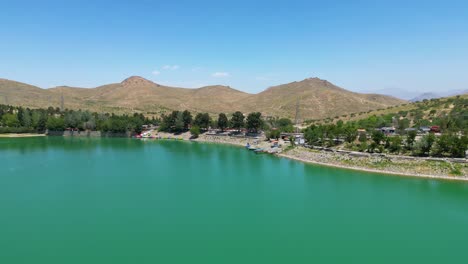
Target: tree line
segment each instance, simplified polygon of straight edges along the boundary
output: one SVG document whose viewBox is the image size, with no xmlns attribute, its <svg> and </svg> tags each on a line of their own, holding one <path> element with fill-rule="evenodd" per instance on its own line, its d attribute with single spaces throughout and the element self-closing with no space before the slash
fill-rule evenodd
<svg viewBox="0 0 468 264">
<path fill-rule="evenodd" d="M 29 133 L 36 132 L 43 133 L 46 129 L 54 131 L 64 131 L 65 129 L 80 130 L 91 130 L 120 133 L 129 132 L 141 133 L 142 129 L 142 125 L 156 123 L 155 119 L 150 120 L 143 115 L 136 113 L 132 115 L 118 115 L 106 113 L 101 113 L 78 110 L 61 110 L 57 108 L 50 107 L 46 109 L 34 109 L 5 105 L 0 105 L 0 133 Z"/>
<path fill-rule="evenodd" d="M 222 132 L 229 128 L 234 129 L 239 131 L 245 128 L 249 133 L 257 133 L 263 128 L 264 124 L 261 113 L 255 112 L 249 113 L 246 118 L 243 113 L 239 111 L 232 113 L 230 118 L 224 113 L 220 113 L 217 118 L 213 118 L 207 113 L 197 113 L 194 118 L 190 111 L 186 110 L 184 111 L 173 111 L 169 114 L 162 115 L 159 126 L 159 131 L 178 133 L 184 132 L 190 130 L 196 137 L 202 131 L 206 131 L 210 129 L 220 129 Z"/>
</svg>

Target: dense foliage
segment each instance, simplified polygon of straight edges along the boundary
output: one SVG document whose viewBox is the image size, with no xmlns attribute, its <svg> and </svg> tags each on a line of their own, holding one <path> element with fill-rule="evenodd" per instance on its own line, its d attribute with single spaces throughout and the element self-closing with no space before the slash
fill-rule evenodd
<svg viewBox="0 0 468 264">
<path fill-rule="evenodd" d="M 47 109 L 33 109 L 4 105 L 0 105 L 0 133 L 15 133 L 38 132 L 43 132 L 47 129 L 55 131 L 63 131 L 67 129 L 76 130 L 96 130 L 106 132 L 130 132 L 141 133 L 142 125 L 151 123 L 155 120 L 150 121 L 141 114 L 127 115 L 118 116 L 113 114 L 103 113 L 92 113 L 88 111 L 74 110 L 67 110 L 61 111 L 60 109 L 50 107 Z"/>
<path fill-rule="evenodd" d="M 231 114 L 231 119 L 224 113 L 220 113 L 215 121 L 214 121 L 208 113 L 197 113 L 192 121 L 192 114 L 186 110 L 184 112 L 174 111 L 167 115 L 163 115 L 159 130 L 166 132 L 178 133 L 187 131 L 194 126 L 198 128 L 194 130 L 196 133 L 191 133 L 197 137 L 200 131 L 219 128 L 222 132 L 228 128 L 239 130 L 246 128 L 250 132 L 257 132 L 262 129 L 264 124 L 260 113 L 250 113 L 244 123 L 245 118 L 243 113 L 238 111 Z"/>
</svg>

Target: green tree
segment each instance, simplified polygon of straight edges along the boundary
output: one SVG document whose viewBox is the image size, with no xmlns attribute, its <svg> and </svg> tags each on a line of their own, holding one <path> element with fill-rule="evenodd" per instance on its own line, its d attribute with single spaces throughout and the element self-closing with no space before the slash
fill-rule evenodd
<svg viewBox="0 0 468 264">
<path fill-rule="evenodd" d="M 254 113 L 250 113 L 247 118 L 246 126 L 249 131 L 250 132 L 257 133 L 260 128 L 262 127 L 263 123 L 262 119 L 261 118 L 261 113 L 259 112 L 252 112 Z"/>
<path fill-rule="evenodd" d="M 174 124 L 173 131 L 178 133 L 182 132 L 185 128 L 186 127 L 185 125 L 184 116 L 183 112 L 178 112 L 177 110 L 177 116 L 176 114 Z"/>
<path fill-rule="evenodd" d="M 277 127 L 280 131 L 281 132 L 292 133 L 294 130 L 293 122 L 290 119 L 286 118 L 281 118 L 277 120 Z"/>
<path fill-rule="evenodd" d="M 233 114 L 231 118 L 231 124 L 232 128 L 239 130 L 243 128 L 245 124 L 244 123 L 245 116 L 241 113 L 243 112 L 238 111 L 234 113 Z"/>
<path fill-rule="evenodd" d="M 456 158 L 465 158 L 468 145 L 468 139 L 466 136 L 460 137 L 456 136 L 452 136 L 451 144 L 452 142 L 451 148 L 451 152 L 450 150 L 451 157 Z"/>
<path fill-rule="evenodd" d="M 40 116 L 36 126 L 36 130 L 39 131 L 44 131 L 46 130 L 47 116 L 43 111 L 41 114 L 40 112 Z"/>
<path fill-rule="evenodd" d="M 385 140 L 386 136 L 385 135 L 382 131 L 378 130 L 374 130 L 371 136 L 372 141 L 377 145 L 377 146 L 381 144 L 381 142 Z"/>
<path fill-rule="evenodd" d="M 18 121 L 18 116 L 14 114 L 7 113 L 2 116 L 2 123 L 4 126 L 11 127 L 18 127 L 21 125 L 19 119 Z"/>
<path fill-rule="evenodd" d="M 430 154 L 431 156 L 440 157 L 447 155 L 449 155 L 451 142 L 449 135 L 445 134 L 444 134 L 437 138 L 431 149 Z"/>
<path fill-rule="evenodd" d="M 390 138 L 389 150 L 391 153 L 395 153 L 399 154 L 402 148 L 402 138 L 399 136 L 395 136 Z"/>
<path fill-rule="evenodd" d="M 423 136 L 420 140 L 415 143 L 413 149 L 413 155 L 420 156 L 426 156 L 430 154 L 430 151 L 436 139 L 434 134 L 430 134 Z"/>
<path fill-rule="evenodd" d="M 223 132 L 228 126 L 228 124 L 229 122 L 227 117 L 226 114 L 222 113 L 220 113 L 218 117 L 218 121 L 217 124 L 218 128 L 222 130 Z"/>
<path fill-rule="evenodd" d="M 25 109 L 21 107 L 19 107 L 17 113 L 17 118 L 19 122 L 19 126 L 25 126 L 24 124 L 24 120 L 26 115 L 25 113 Z"/>
<path fill-rule="evenodd" d="M 416 135 L 417 137 L 417 132 L 415 131 L 409 131 L 406 137 L 406 147 L 408 150 L 412 150 L 415 141 Z"/>
<path fill-rule="evenodd" d="M 51 130 L 52 131 L 63 131 L 65 128 L 64 119 L 61 117 L 54 117 L 52 116 L 48 118 L 46 125 L 47 129 Z"/>
<path fill-rule="evenodd" d="M 350 125 L 346 125 L 343 129 L 343 134 L 346 142 L 351 143 L 355 141 L 358 135 L 357 129 L 354 127 Z"/>
<path fill-rule="evenodd" d="M 309 127 L 308 127 L 305 132 L 304 135 L 306 141 L 311 145 L 317 145 L 320 141 L 322 137 L 322 133 L 323 134 L 320 127 L 313 125 Z"/>
<path fill-rule="evenodd" d="M 194 121 L 194 125 L 198 126 L 199 128 L 207 130 L 209 128 L 210 122 L 210 117 L 208 113 L 198 113 L 196 116 Z"/>
<path fill-rule="evenodd" d="M 273 129 L 269 131 L 268 132 L 266 135 L 267 138 L 270 139 L 279 139 L 279 138 L 281 134 L 280 130 L 276 129 Z"/>
<path fill-rule="evenodd" d="M 187 110 L 186 109 L 183 113 L 183 117 L 184 129 L 186 129 L 187 130 L 192 123 L 193 119 L 191 113 Z"/>
<path fill-rule="evenodd" d="M 367 141 L 367 137 L 366 133 L 361 133 L 360 132 L 359 137 L 358 139 L 360 143 L 368 142 Z"/>
<path fill-rule="evenodd" d="M 21 125 L 24 127 L 28 127 L 28 128 L 32 126 L 31 113 L 30 109 L 28 108 L 27 107 L 24 111 L 22 123 Z"/>
<path fill-rule="evenodd" d="M 197 126 L 195 125 L 191 127 L 190 132 L 192 136 L 192 138 L 198 138 L 200 134 L 200 128 Z"/>
<path fill-rule="evenodd" d="M 40 120 L 42 115 L 40 111 L 32 111 L 31 116 L 31 123 L 32 127 L 38 130 L 39 130 L 38 128 Z"/>
<path fill-rule="evenodd" d="M 367 151 L 368 147 L 367 141 L 363 141 L 365 142 L 361 142 L 359 145 L 359 150 L 360 152 L 364 152 Z"/>
<path fill-rule="evenodd" d="M 404 119 L 399 119 L 398 122 L 398 128 L 400 131 L 404 131 L 407 127 L 408 129 L 410 125 L 410 120 L 407 118 L 402 118 Z M 405 115 L 406 117 L 406 114 Z"/>
<path fill-rule="evenodd" d="M 172 114 L 168 115 L 162 115 L 162 119 L 161 123 L 159 127 L 159 131 L 169 132 L 171 131 L 175 124 L 175 119 L 174 119 Z"/>
</svg>

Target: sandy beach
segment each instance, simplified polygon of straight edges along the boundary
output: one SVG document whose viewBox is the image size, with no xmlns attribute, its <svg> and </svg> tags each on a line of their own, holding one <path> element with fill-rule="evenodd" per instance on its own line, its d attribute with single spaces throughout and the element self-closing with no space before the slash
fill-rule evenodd
<svg viewBox="0 0 468 264">
<path fill-rule="evenodd" d="M 25 133 L 19 134 L 13 133 L 10 133 L 6 134 L 0 134 L 0 138 L 14 138 L 31 137 L 39 137 L 46 136 L 45 134 L 41 134 Z"/>
</svg>

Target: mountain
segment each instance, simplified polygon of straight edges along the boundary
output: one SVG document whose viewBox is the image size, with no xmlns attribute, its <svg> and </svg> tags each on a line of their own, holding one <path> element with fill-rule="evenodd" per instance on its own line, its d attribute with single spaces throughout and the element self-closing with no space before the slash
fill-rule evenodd
<svg viewBox="0 0 468 264">
<path fill-rule="evenodd" d="M 435 93 L 424 93 L 408 101 L 412 102 L 416 102 L 420 101 L 433 99 L 447 97 L 453 96 L 460 95 L 468 94 L 468 90 L 453 90 L 449 91 L 446 91 L 439 94 Z"/>
<path fill-rule="evenodd" d="M 412 102 L 416 102 L 419 101 L 428 100 L 436 98 L 438 98 L 443 97 L 439 95 L 434 93 L 424 93 L 408 101 Z"/>
<path fill-rule="evenodd" d="M 299 102 L 299 111 L 300 119 L 311 119 L 338 116 L 354 112 L 367 111 L 404 103 L 406 101 L 392 97 L 375 94 L 362 94 L 349 91 L 334 85 L 328 81 L 317 78 L 310 78 L 299 82 L 294 82 L 277 86 L 271 87 L 259 94 L 253 95 L 242 102 L 245 109 L 253 106 L 258 109 L 261 109 L 264 114 L 274 116 L 286 116 L 292 118 L 295 116 L 296 106 Z"/>
<path fill-rule="evenodd" d="M 139 112 L 156 115 L 173 110 L 182 110 L 186 109 L 195 112 L 205 112 L 216 114 L 221 112 L 230 113 L 238 110 L 244 112 L 260 111 L 264 116 L 294 117 L 297 103 L 299 102 L 300 119 L 316 119 L 347 114 L 351 112 L 370 111 L 407 102 L 393 97 L 375 94 L 363 94 L 352 92 L 336 86 L 325 80 L 313 78 L 272 87 L 258 94 L 249 94 L 226 86 L 216 85 L 192 89 L 164 86 L 137 76 L 132 76 L 119 83 L 115 83 L 92 88 L 84 88 L 63 86 L 45 89 L 26 84 L 0 78 L 0 104 L 4 103 L 34 108 L 51 106 L 59 107 L 63 95 L 65 108 L 74 109 L 87 109 L 93 111 L 122 113 Z"/>
</svg>

